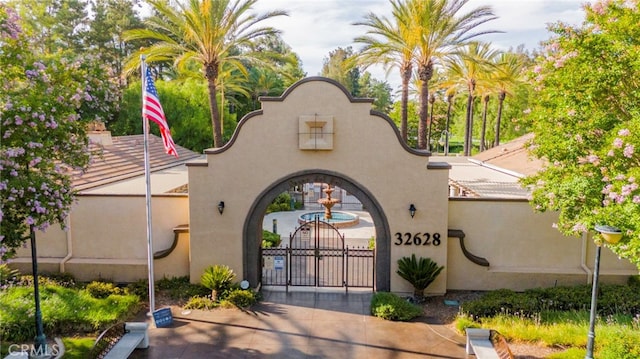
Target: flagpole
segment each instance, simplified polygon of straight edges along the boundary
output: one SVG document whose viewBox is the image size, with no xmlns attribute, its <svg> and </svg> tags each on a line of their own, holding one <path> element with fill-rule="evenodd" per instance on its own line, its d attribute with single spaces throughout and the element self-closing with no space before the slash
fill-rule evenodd
<svg viewBox="0 0 640 359">
<path fill-rule="evenodd" d="M 153 258 L 152 220 L 151 197 L 150 164 L 148 146 L 149 123 L 144 114 L 144 104 L 146 81 L 146 70 L 145 55 L 141 55 L 141 71 L 142 85 L 141 89 L 142 99 L 142 115 L 144 139 L 144 162 L 145 168 L 146 190 L 147 235 L 148 263 L 148 283 L 150 313 L 152 316 L 155 311 L 154 275 Z"/>
</svg>

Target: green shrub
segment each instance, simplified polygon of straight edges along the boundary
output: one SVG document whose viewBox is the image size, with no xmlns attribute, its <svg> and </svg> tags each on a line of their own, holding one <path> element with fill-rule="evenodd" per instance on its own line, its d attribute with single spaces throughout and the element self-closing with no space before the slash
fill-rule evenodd
<svg viewBox="0 0 640 359">
<path fill-rule="evenodd" d="M 455 326 L 457 331 L 462 334 L 465 334 L 467 328 L 478 328 L 481 326 L 471 318 L 466 315 L 462 314 L 459 314 L 457 318 L 456 317 Z"/>
<path fill-rule="evenodd" d="M 408 281 L 414 288 L 414 296 L 420 299 L 424 297 L 424 291 L 437 277 L 444 268 L 444 266 L 440 266 L 429 258 L 422 258 L 416 259 L 415 253 L 410 257 L 404 257 L 398 260 L 398 269 L 396 272 L 399 276 Z"/>
<path fill-rule="evenodd" d="M 120 295 L 124 294 L 124 290 L 118 287 L 113 283 L 107 282 L 94 281 L 90 283 L 85 288 L 90 295 L 94 298 L 103 299 L 108 297 L 111 295 Z"/>
<path fill-rule="evenodd" d="M 219 295 L 229 290 L 235 278 L 235 274 L 231 268 L 225 265 L 216 265 L 207 267 L 201 277 L 201 282 L 203 286 L 211 290 L 211 298 L 213 301 L 217 301 Z"/>
<path fill-rule="evenodd" d="M 73 274 L 66 272 L 50 272 L 46 273 L 42 273 L 40 276 L 45 277 L 51 280 L 60 286 L 67 288 L 72 288 L 76 287 L 76 280 Z"/>
<path fill-rule="evenodd" d="M 624 331 L 620 330 L 615 333 L 615 335 L 610 335 L 605 338 L 599 338 L 600 344 L 598 344 L 598 358 L 603 359 L 635 359 L 640 358 L 640 332 L 636 331 Z"/>
<path fill-rule="evenodd" d="M 422 315 L 423 311 L 421 307 L 411 303 L 395 294 L 386 292 L 378 292 L 373 295 L 370 306 L 371 314 L 375 316 L 388 320 L 399 321 L 407 321 Z"/>
<path fill-rule="evenodd" d="M 210 310 L 218 307 L 220 303 L 213 301 L 210 297 L 206 296 L 196 296 L 189 299 L 188 301 L 184 306 L 185 310 L 186 309 Z"/>
<path fill-rule="evenodd" d="M 461 311 L 476 319 L 484 317 L 491 317 L 501 314 L 511 315 L 517 313 L 521 315 L 532 315 L 537 313 L 548 312 L 590 311 L 591 287 L 586 285 L 569 287 L 537 288 L 518 293 L 507 289 L 502 289 L 489 292 L 478 299 L 472 301 L 462 302 Z M 640 312 L 640 291 L 631 286 L 619 285 L 609 285 L 605 284 L 600 287 L 597 310 L 600 315 L 613 315 L 620 314 L 632 316 Z"/>
<path fill-rule="evenodd" d="M 224 300 L 234 306 L 241 308 L 247 308 L 253 305 L 253 304 L 257 303 L 258 299 L 257 293 L 251 290 L 233 289 L 226 296 Z M 221 303 L 223 306 L 225 305 Z"/>
<path fill-rule="evenodd" d="M 283 192 L 274 199 L 271 204 L 269 204 L 266 210 L 266 214 L 267 213 L 286 211 L 292 211 L 291 204 L 291 195 L 287 192 Z"/>
<path fill-rule="evenodd" d="M 262 243 L 262 248 L 268 248 L 275 247 L 279 246 L 281 242 L 281 238 L 279 234 L 275 233 L 265 230 L 263 230 Z"/>
<path fill-rule="evenodd" d="M 73 288 L 77 286 L 74 279 L 69 280 L 67 275 L 58 276 L 49 274 L 43 274 L 38 276 L 38 281 L 39 285 L 44 286 L 44 285 L 57 286 L 68 288 Z M 33 276 L 30 274 L 26 275 L 21 275 L 16 278 L 16 285 L 21 286 L 29 287 L 33 287 Z"/>
<path fill-rule="evenodd" d="M 127 290 L 128 292 L 137 296 L 142 300 L 144 300 L 148 299 L 149 295 L 149 290 L 148 279 L 140 279 L 140 280 L 128 284 L 127 286 Z"/>
<path fill-rule="evenodd" d="M 628 278 L 627 283 L 628 285 L 637 289 L 640 289 L 640 275 L 633 275 Z"/>
<path fill-rule="evenodd" d="M 181 300 L 196 296 L 203 296 L 209 294 L 211 291 L 202 285 L 190 283 L 190 279 L 189 276 L 183 276 L 181 277 L 163 278 L 156 282 L 156 290 L 161 291 L 166 294 L 172 299 Z"/>
<path fill-rule="evenodd" d="M 10 268 L 7 264 L 0 264 L 0 288 L 9 284 L 13 283 L 20 274 L 18 270 Z"/>
<path fill-rule="evenodd" d="M 372 250 L 375 249 L 375 243 L 376 239 L 375 236 L 371 236 L 369 240 L 368 241 L 368 249 Z"/>
</svg>

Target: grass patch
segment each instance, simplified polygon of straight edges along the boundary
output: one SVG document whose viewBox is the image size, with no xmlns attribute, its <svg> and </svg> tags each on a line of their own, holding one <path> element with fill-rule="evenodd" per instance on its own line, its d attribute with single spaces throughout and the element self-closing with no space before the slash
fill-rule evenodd
<svg viewBox="0 0 640 359">
<path fill-rule="evenodd" d="M 457 330 L 463 333 L 465 328 L 480 327 L 497 330 L 511 342 L 527 342 L 552 347 L 564 347 L 568 350 L 551 355 L 551 359 L 566 359 L 581 358 L 585 356 L 590 313 L 589 309 L 590 291 L 585 286 L 534 289 L 519 293 L 505 289 L 489 292 L 481 298 L 464 303 L 455 324 Z M 604 285 L 600 293 L 596 326 L 595 355 L 600 359 L 640 359 L 640 293 L 634 285 L 624 286 Z"/>
<path fill-rule="evenodd" d="M 51 284 L 45 284 L 40 287 L 40 299 L 44 329 L 48 336 L 61 336 L 88 333 L 94 333 L 111 324 L 131 316 L 139 309 L 139 297 L 130 294 L 113 295 L 100 299 L 92 297 L 86 289 L 67 288 Z M 35 321 L 33 287 L 13 286 L 0 291 L 0 340 L 4 342 L 20 342 L 32 340 L 35 336 L 34 319 Z"/>
<path fill-rule="evenodd" d="M 88 355 L 94 344 L 96 339 L 95 337 L 74 337 L 72 338 L 63 338 L 63 343 L 65 347 L 65 352 L 64 359 L 85 359 Z"/>
</svg>

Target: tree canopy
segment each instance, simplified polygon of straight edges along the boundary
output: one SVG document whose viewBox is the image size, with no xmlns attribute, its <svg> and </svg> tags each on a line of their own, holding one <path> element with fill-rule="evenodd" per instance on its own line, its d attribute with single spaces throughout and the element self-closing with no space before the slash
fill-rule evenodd
<svg viewBox="0 0 640 359">
<path fill-rule="evenodd" d="M 100 104 L 91 86 L 95 79 L 92 71 L 84 71 L 64 57 L 53 54 L 34 54 L 28 34 L 22 31 L 20 18 L 13 8 L 0 4 L 0 94 L 0 219 L 0 261 L 5 260 L 14 253 L 15 248 L 23 244 L 28 230 L 37 228 L 43 230 L 53 223 L 63 223 L 74 200 L 75 194 L 71 187 L 71 176 L 74 171 L 84 169 L 89 162 L 88 140 L 82 115 L 91 113 L 92 103 Z"/>
<path fill-rule="evenodd" d="M 531 152 L 549 163 L 544 170 L 523 180 L 533 189 L 531 204 L 539 211 L 559 211 L 558 230 L 567 235 L 576 235 L 593 230 L 596 225 L 610 225 L 622 230 L 623 240 L 610 248 L 619 255 L 632 261 L 640 268 L 640 155 L 640 63 L 640 1 L 609 0 L 597 2 L 590 6 L 585 6 L 586 20 L 579 28 L 557 23 L 550 28 L 556 34 L 547 43 L 532 73 L 536 103 L 531 109 L 530 118 L 535 137 L 531 145 Z"/>
</svg>

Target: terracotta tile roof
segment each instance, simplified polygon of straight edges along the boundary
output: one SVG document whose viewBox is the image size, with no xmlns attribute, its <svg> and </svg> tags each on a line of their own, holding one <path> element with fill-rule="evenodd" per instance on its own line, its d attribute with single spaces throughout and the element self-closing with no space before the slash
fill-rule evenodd
<svg viewBox="0 0 640 359">
<path fill-rule="evenodd" d="M 526 147 L 527 142 L 532 139 L 534 135 L 530 133 L 480 153 L 470 158 L 485 165 L 489 165 L 501 168 L 512 172 L 518 174 L 522 177 L 533 174 L 540 170 L 544 166 L 544 161 L 531 157 L 528 153 Z"/>
<path fill-rule="evenodd" d="M 94 156 L 89 167 L 84 173 L 75 172 L 73 182 L 74 189 L 84 190 L 144 175 L 144 135 L 134 135 L 113 137 L 107 132 L 103 133 L 89 135 L 92 139 L 91 150 L 98 150 L 99 154 Z M 150 135 L 148 145 L 151 172 L 154 172 L 181 165 L 200 156 L 199 154 L 177 145 L 176 146 L 179 158 L 165 154 L 161 137 Z"/>
</svg>

